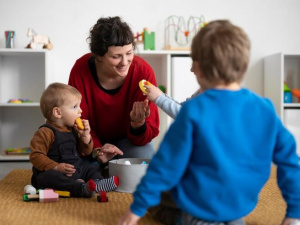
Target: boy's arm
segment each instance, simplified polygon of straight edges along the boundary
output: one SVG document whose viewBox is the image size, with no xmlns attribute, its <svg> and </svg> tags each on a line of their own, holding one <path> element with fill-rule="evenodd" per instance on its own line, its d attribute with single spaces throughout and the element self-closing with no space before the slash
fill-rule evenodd
<svg viewBox="0 0 300 225">
<path fill-rule="evenodd" d="M 168 115 L 174 119 L 178 114 L 181 108 L 181 104 L 176 101 L 170 97 L 165 94 L 162 94 L 156 99 L 155 104 L 159 107 Z"/>
<path fill-rule="evenodd" d="M 181 107 L 180 103 L 177 102 L 172 98 L 162 92 L 159 88 L 154 85 L 150 84 L 152 85 L 145 85 L 146 89 L 146 93 L 147 97 L 148 100 L 153 102 L 159 107 L 168 115 L 174 119 L 178 113 Z"/>
<path fill-rule="evenodd" d="M 47 156 L 48 150 L 49 150 L 51 145 L 54 141 L 54 134 L 52 130 L 48 128 L 44 127 L 41 127 L 34 135 L 34 136 L 31 141 L 30 146 L 31 152 L 29 158 L 34 167 L 41 171 L 44 171 L 49 170 L 57 166 L 59 164 L 58 163 L 52 160 Z"/>
</svg>

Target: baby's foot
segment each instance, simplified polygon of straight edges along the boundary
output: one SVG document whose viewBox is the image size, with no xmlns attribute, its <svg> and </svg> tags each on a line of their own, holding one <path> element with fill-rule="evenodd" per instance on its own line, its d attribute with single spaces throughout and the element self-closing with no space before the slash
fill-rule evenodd
<svg viewBox="0 0 300 225">
<path fill-rule="evenodd" d="M 107 192 L 115 190 L 119 185 L 119 178 L 117 176 L 113 176 L 107 179 L 100 179 L 102 180 L 96 179 L 95 182 L 96 188 L 95 190 L 97 193 L 101 191 L 103 191 Z"/>
<path fill-rule="evenodd" d="M 90 179 L 92 180 L 90 180 L 86 183 L 82 184 L 82 193 L 83 197 L 85 197 L 89 198 L 93 197 L 95 193 L 96 187 L 94 180 Z"/>
</svg>

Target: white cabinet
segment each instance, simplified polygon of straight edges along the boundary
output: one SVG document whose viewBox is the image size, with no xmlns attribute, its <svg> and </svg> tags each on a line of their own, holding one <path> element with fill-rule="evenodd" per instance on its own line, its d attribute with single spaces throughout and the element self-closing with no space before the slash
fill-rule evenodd
<svg viewBox="0 0 300 225">
<path fill-rule="evenodd" d="M 166 94 L 174 98 L 176 101 L 181 102 L 192 95 L 199 87 L 196 80 L 195 76 L 190 70 L 192 63 L 190 56 L 189 58 L 190 52 L 188 51 L 178 51 L 158 50 L 152 51 L 144 51 L 136 52 L 135 54 L 140 56 L 144 59 L 150 64 L 153 69 L 155 73 L 158 85 L 163 85 L 166 89 Z M 159 109 L 160 121 L 160 133 L 158 137 L 154 139 L 154 143 L 155 149 L 157 149 L 164 135 L 172 121 L 172 118 Z"/>
<path fill-rule="evenodd" d="M 292 54 L 277 53 L 273 55 L 266 57 L 264 61 L 264 96 L 271 99 L 276 109 L 278 115 L 281 119 L 285 125 L 293 134 L 297 142 L 297 151 L 300 156 L 300 106 L 299 99 L 293 95 L 291 103 L 284 103 L 284 82 L 291 90 L 296 89 L 300 89 L 300 55 Z"/>
<path fill-rule="evenodd" d="M 180 103 L 185 101 L 186 99 L 190 97 L 199 89 L 199 85 L 197 81 L 196 76 L 190 71 L 192 63 L 191 57 L 188 55 L 184 56 L 180 55 L 172 55 L 171 58 L 171 95 L 176 101 L 180 102 Z"/>
<path fill-rule="evenodd" d="M 29 147 L 30 141 L 34 133 L 45 121 L 40 110 L 39 103 L 40 97 L 47 84 L 47 52 L 44 50 L 20 49 L 0 49 L 0 152 L 1 150 L 0 161 L 28 160 L 28 156 L 8 156 L 4 154 L 4 150 L 8 148 L 24 148 Z M 32 101 L 31 103 L 7 103 L 11 99 L 28 99 Z"/>
</svg>

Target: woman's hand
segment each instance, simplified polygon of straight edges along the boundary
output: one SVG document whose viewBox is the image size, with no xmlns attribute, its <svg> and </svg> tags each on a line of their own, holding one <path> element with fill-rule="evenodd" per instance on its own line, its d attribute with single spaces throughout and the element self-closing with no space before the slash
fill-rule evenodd
<svg viewBox="0 0 300 225">
<path fill-rule="evenodd" d="M 119 148 L 114 145 L 107 143 L 101 148 L 95 148 L 93 151 L 93 156 L 96 155 L 95 157 L 99 162 L 104 163 L 108 162 L 111 159 L 115 156 L 118 155 L 123 155 L 123 153 Z"/>
<path fill-rule="evenodd" d="M 129 210 L 122 216 L 122 217 L 118 223 L 118 225 L 136 225 L 138 221 L 140 218 L 140 217 L 134 214 Z"/>
<path fill-rule="evenodd" d="M 76 171 L 76 170 L 73 165 L 66 163 L 61 163 L 59 164 L 55 167 L 53 169 L 65 174 L 66 176 L 71 177 Z"/>
<path fill-rule="evenodd" d="M 148 104 L 149 100 L 147 99 L 146 99 L 142 102 L 134 102 L 132 109 L 132 110 L 130 113 L 131 126 L 134 128 L 137 128 L 141 126 L 145 123 L 145 118 L 149 117 L 150 113 L 150 109 Z"/>
</svg>

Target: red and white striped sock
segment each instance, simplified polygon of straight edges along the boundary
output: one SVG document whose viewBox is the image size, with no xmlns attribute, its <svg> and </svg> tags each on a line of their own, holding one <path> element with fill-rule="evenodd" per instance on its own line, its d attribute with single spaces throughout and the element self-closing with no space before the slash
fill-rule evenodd
<svg viewBox="0 0 300 225">
<path fill-rule="evenodd" d="M 99 179 L 94 180 L 95 182 L 96 187 L 95 190 L 97 193 L 101 191 L 103 191 L 107 192 L 115 190 L 119 185 L 119 178 L 117 176 L 113 176 L 107 179 L 103 179 L 99 180 Z"/>
</svg>

